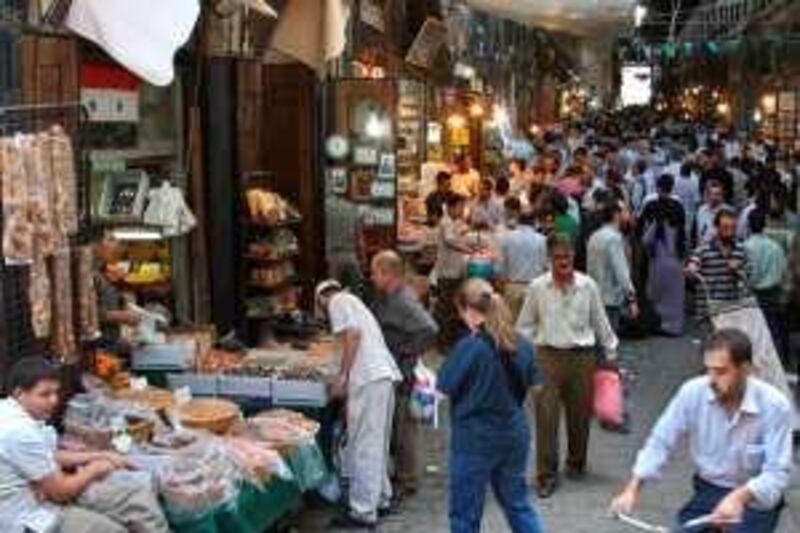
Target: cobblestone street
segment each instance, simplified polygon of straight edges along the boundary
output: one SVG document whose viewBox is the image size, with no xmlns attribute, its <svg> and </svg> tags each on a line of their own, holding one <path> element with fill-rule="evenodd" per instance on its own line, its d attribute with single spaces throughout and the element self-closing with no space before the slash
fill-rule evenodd
<svg viewBox="0 0 800 533">
<path fill-rule="evenodd" d="M 605 432 L 597 426 L 593 428 L 590 452 L 589 477 L 580 483 L 563 479 L 559 491 L 549 500 L 535 502 L 546 531 L 564 533 L 622 533 L 635 530 L 607 517 L 606 509 L 613 494 L 622 487 L 627 478 L 636 453 L 652 425 L 672 394 L 682 381 L 702 369 L 696 336 L 689 335 L 678 339 L 660 338 L 623 342 L 622 363 L 632 374 L 627 402 L 631 418 L 631 435 L 622 435 Z M 405 502 L 400 513 L 384 521 L 379 530 L 383 533 L 448 532 L 447 501 L 447 430 L 425 429 L 421 435 L 425 472 L 421 490 L 416 497 Z M 675 511 L 690 494 L 691 468 L 682 452 L 674 460 L 661 482 L 650 485 L 644 490 L 639 517 L 657 524 L 669 525 Z M 483 531 L 492 533 L 509 531 L 500 510 L 490 496 L 487 500 Z M 332 513 L 327 511 L 308 511 L 301 516 L 300 532 L 324 531 Z M 789 505 L 797 510 L 800 490 L 800 476 L 795 469 Z M 797 520 L 785 514 L 780 533 L 799 531 Z"/>
</svg>

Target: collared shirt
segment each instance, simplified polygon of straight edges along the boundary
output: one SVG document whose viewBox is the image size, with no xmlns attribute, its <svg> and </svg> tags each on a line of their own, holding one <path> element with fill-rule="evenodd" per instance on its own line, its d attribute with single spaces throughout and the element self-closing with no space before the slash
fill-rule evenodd
<svg viewBox="0 0 800 533">
<path fill-rule="evenodd" d="M 743 243 L 747 254 L 749 268 L 748 273 L 749 284 L 753 289 L 760 290 L 772 289 L 782 286 L 787 269 L 787 261 L 786 256 L 781 246 L 772 239 L 762 234 L 754 234 Z"/>
<path fill-rule="evenodd" d="M 517 331 L 524 337 L 533 341 L 534 345 L 560 349 L 593 348 L 599 343 L 606 349 L 607 358 L 614 360 L 617 356 L 618 340 L 610 325 L 597 284 L 590 277 L 575 271 L 573 283 L 564 289 L 557 287 L 551 272 L 534 279 L 528 289 L 525 300 L 516 325 Z"/>
<path fill-rule="evenodd" d="M 705 375 L 686 382 L 673 399 L 654 427 L 646 444 L 639 454 L 633 470 L 634 475 L 644 480 L 657 478 L 683 436 L 688 436 L 691 456 L 698 475 L 707 482 L 723 487 L 731 488 L 747 485 L 761 508 L 773 508 L 779 503 L 790 479 L 792 460 L 792 411 L 788 400 L 780 391 L 756 378 L 748 378 L 744 395 L 739 409 L 731 416 L 717 399 Z"/>
<path fill-rule="evenodd" d="M 608 306 L 619 307 L 623 305 L 626 299 L 631 297 L 636 293 L 630 275 L 630 270 L 623 237 L 619 230 L 611 224 L 606 224 L 598 230 L 590 237 L 587 247 L 587 272 L 599 286 L 604 305 Z"/>
<path fill-rule="evenodd" d="M 348 385 L 351 392 L 369 383 L 384 380 L 400 381 L 402 377 L 398 368 L 387 346 L 378 322 L 372 313 L 360 299 L 345 291 L 333 295 L 327 308 L 333 333 L 338 335 L 348 330 L 355 330 L 361 337 L 349 375 Z"/>
<path fill-rule="evenodd" d="M 437 245 L 437 259 L 435 268 L 438 279 L 460 279 L 464 277 L 466 273 L 466 254 L 458 248 L 466 245 L 466 235 L 468 228 L 464 222 L 459 220 L 455 221 L 446 216 L 439 222 Z"/>
<path fill-rule="evenodd" d="M 32 418 L 16 400 L 9 398 L 0 401 L 0 529 L 5 533 L 21 533 L 27 528 L 35 530 L 42 525 L 58 523 L 60 512 L 57 506 L 40 502 L 32 489 L 32 484 L 58 471 L 55 455 L 57 443 L 57 434 L 53 428 Z"/>
<path fill-rule="evenodd" d="M 547 246 L 545 237 L 530 226 L 522 224 L 501 234 L 498 239 L 502 258 L 501 271 L 511 282 L 522 283 L 528 283 L 546 271 L 548 267 Z"/>
<path fill-rule="evenodd" d="M 469 219 L 472 224 L 481 223 L 486 223 L 491 227 L 495 227 L 504 223 L 505 213 L 504 206 L 493 197 L 486 201 L 476 200 L 470 207 Z"/>
<path fill-rule="evenodd" d="M 728 248 L 723 248 L 716 237 L 710 242 L 703 244 L 697 248 L 688 261 L 699 266 L 699 272 L 705 282 L 705 287 L 708 291 L 708 297 L 713 300 L 731 301 L 740 299 L 743 294 L 740 286 L 747 271 L 747 256 L 743 247 L 738 241 L 734 241 Z M 697 292 L 698 303 L 701 309 L 705 308 L 706 295 L 703 290 Z M 741 269 L 737 272 L 732 271 L 729 266 L 731 259 L 741 262 Z"/>
<path fill-rule="evenodd" d="M 723 208 L 731 208 L 726 204 L 721 204 L 716 207 L 712 207 L 704 203 L 699 209 L 696 216 L 697 234 L 697 243 L 700 244 L 711 241 L 716 236 L 716 230 L 714 224 L 714 219 L 718 211 Z"/>
</svg>

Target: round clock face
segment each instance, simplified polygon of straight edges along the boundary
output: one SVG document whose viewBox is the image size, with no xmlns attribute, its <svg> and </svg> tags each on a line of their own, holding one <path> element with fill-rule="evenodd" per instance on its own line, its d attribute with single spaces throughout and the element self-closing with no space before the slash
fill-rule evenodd
<svg viewBox="0 0 800 533">
<path fill-rule="evenodd" d="M 331 159 L 340 160 L 345 158 L 349 152 L 349 142 L 344 136 L 336 134 L 338 135 L 331 135 L 326 142 L 326 150 L 327 154 Z"/>
</svg>

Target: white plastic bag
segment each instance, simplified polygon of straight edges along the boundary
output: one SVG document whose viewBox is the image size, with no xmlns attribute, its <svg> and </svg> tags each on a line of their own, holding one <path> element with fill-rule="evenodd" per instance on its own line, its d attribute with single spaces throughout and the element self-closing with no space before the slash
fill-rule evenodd
<svg viewBox="0 0 800 533">
<path fill-rule="evenodd" d="M 436 388 L 436 374 L 430 369 L 420 360 L 417 363 L 414 369 L 414 380 L 410 397 L 409 406 L 412 417 L 417 420 L 424 423 L 431 424 L 434 428 L 438 428 L 438 416 L 439 394 Z"/>
</svg>

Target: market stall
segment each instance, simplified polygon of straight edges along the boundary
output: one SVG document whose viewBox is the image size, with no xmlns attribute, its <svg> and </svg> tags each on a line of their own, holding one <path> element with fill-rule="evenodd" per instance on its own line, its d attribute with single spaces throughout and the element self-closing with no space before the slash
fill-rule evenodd
<svg viewBox="0 0 800 533">
<path fill-rule="evenodd" d="M 64 420 L 65 434 L 61 441 L 62 447 L 74 450 L 114 450 L 125 455 L 137 469 L 136 474 L 151 476 L 173 531 L 186 532 L 263 531 L 300 504 L 303 494 L 318 487 L 327 480 L 327 467 L 315 440 L 320 424 L 298 413 L 280 409 L 262 411 L 245 418 L 236 404 L 228 400 L 196 398 L 138 384 L 134 381 L 134 388 L 113 389 L 105 385 L 88 384 L 89 393 L 75 396 L 69 403 Z"/>
</svg>

